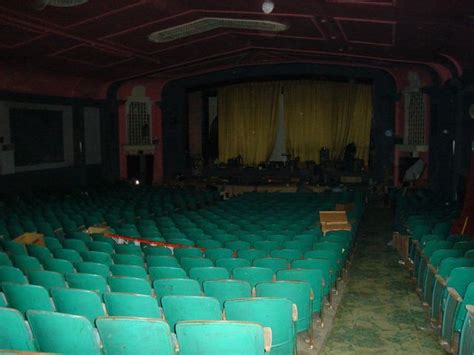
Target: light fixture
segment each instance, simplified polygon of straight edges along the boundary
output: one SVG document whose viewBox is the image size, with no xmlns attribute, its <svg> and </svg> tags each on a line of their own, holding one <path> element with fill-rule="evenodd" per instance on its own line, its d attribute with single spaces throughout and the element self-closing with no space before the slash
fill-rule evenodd
<svg viewBox="0 0 474 355">
<path fill-rule="evenodd" d="M 135 185 L 139 185 L 140 183 L 140 182 L 137 178 L 134 182 Z"/>
<path fill-rule="evenodd" d="M 62 7 L 71 7 L 81 5 L 89 1 L 87 0 L 49 0 L 48 3 L 49 6 Z"/>
<path fill-rule="evenodd" d="M 72 7 L 84 4 L 85 3 L 89 1 L 87 0 L 37 0 L 33 3 L 33 7 L 38 10 L 43 10 L 46 6 L 59 7 Z"/>
<path fill-rule="evenodd" d="M 270 0 L 265 0 L 262 5 L 262 11 L 266 14 L 268 14 L 272 12 L 274 8 L 274 3 Z"/>
<path fill-rule="evenodd" d="M 287 30 L 288 26 L 282 23 L 271 21 L 228 18 L 205 17 L 194 21 L 181 24 L 177 26 L 167 28 L 150 34 L 148 38 L 150 41 L 158 43 L 164 43 L 198 34 L 223 28 L 226 29 L 237 29 L 252 30 L 274 32 L 281 32 Z"/>
</svg>

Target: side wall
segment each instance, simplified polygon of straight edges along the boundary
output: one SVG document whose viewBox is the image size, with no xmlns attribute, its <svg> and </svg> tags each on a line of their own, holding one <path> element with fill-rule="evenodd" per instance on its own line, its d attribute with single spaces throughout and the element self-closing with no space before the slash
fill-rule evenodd
<svg viewBox="0 0 474 355">
<path fill-rule="evenodd" d="M 20 93 L 12 93 L 2 92 L 0 96 L 0 137 L 3 137 L 3 143 L 0 143 L 0 193 L 27 193 L 34 190 L 65 190 L 77 186 L 86 186 L 100 183 L 105 179 L 112 180 L 117 177 L 110 166 L 110 152 L 106 143 L 108 138 L 118 134 L 109 123 L 110 119 L 116 120 L 113 114 L 108 114 L 108 104 L 106 100 L 79 99 L 50 96 L 44 96 Z M 10 108 L 59 110 L 63 112 L 64 161 L 58 163 L 34 165 L 21 167 L 15 166 L 14 155 L 14 146 L 12 146 L 9 112 Z"/>
</svg>

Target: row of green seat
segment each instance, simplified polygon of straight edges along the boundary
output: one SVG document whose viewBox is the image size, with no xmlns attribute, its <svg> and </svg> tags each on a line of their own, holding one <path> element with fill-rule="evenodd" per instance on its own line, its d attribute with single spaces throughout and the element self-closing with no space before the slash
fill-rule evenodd
<svg viewBox="0 0 474 355">
<path fill-rule="evenodd" d="M 84 317 L 44 311 L 27 311 L 27 324 L 20 313 L 12 309 L 0 308 L 0 347 L 7 350 L 36 351 L 66 354 L 124 354 L 160 354 L 167 355 L 176 354 L 191 355 L 228 353 L 229 348 L 234 355 L 262 355 L 271 349 L 271 331 L 257 323 L 232 321 L 187 321 L 179 322 L 176 327 L 177 341 L 173 338 L 168 324 L 164 321 L 159 319 L 127 317 L 101 317 L 96 320 L 96 324 L 99 337 L 90 322 Z"/>
<path fill-rule="evenodd" d="M 280 353 L 291 354 L 296 344 L 296 333 L 304 331 L 311 332 L 312 318 L 311 290 L 309 283 L 300 281 L 284 281 L 259 283 L 256 288 L 256 298 L 251 298 L 250 285 L 244 281 L 226 280 L 205 281 L 204 288 L 207 297 L 201 296 L 200 284 L 195 281 L 187 279 L 163 279 L 160 288 L 162 289 L 160 303 L 163 307 L 164 316 L 174 332 L 177 322 L 185 320 L 219 320 L 224 309 L 226 319 L 258 322 L 271 328 L 274 333 L 275 349 L 285 350 Z M 27 314 L 33 310 L 38 310 L 50 312 L 54 310 L 84 317 L 94 324 L 97 318 L 105 316 L 126 316 L 156 318 L 162 317 L 157 300 L 150 296 L 128 293 L 104 293 L 103 297 L 106 308 L 103 307 L 99 295 L 95 292 L 76 289 L 54 288 L 50 290 L 55 308 L 50 300 L 46 289 L 40 286 L 3 283 L 9 306 L 14 307 Z M 0 348 L 4 348 L 10 334 L 6 332 L 1 337 Z"/>
<path fill-rule="evenodd" d="M 447 352 L 463 355 L 474 353 L 474 344 L 471 339 L 474 335 L 472 327 L 473 315 L 468 312 L 469 308 L 474 304 L 474 240 L 467 236 L 449 234 L 452 221 L 457 215 L 457 207 L 433 202 L 437 201 L 433 194 L 428 193 L 418 200 L 412 196 L 404 197 L 399 196 L 397 209 L 406 230 L 409 234 L 410 240 L 409 260 L 412 267 L 412 274 L 416 281 L 417 289 L 425 306 L 430 306 L 430 314 L 433 325 L 440 328 L 439 332 L 441 344 Z"/>
</svg>

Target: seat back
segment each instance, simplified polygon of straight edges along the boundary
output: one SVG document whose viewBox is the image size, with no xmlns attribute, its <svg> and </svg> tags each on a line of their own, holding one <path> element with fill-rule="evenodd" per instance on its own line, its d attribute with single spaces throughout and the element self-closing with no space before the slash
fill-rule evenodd
<svg viewBox="0 0 474 355">
<path fill-rule="evenodd" d="M 89 242 L 87 245 L 90 251 L 97 251 L 106 253 L 110 254 L 114 253 L 114 250 L 113 245 L 110 244 L 106 242 L 98 241 L 91 241 L 93 242 Z"/>
<path fill-rule="evenodd" d="M 184 269 L 177 267 L 150 267 L 148 270 L 149 275 L 152 281 L 159 279 L 166 278 L 188 278 L 186 271 Z"/>
<path fill-rule="evenodd" d="M 36 351 L 31 333 L 21 313 L 14 309 L 0 307 L 0 349 L 22 351 Z"/>
<path fill-rule="evenodd" d="M 143 251 L 146 256 L 171 256 L 172 254 L 172 252 L 170 248 L 162 247 L 157 247 L 149 246 L 143 248 Z"/>
<path fill-rule="evenodd" d="M 174 255 L 179 261 L 181 258 L 188 257 L 201 258 L 203 257 L 203 253 L 201 249 L 199 248 L 191 247 L 193 248 L 178 248 L 174 249 Z"/>
<path fill-rule="evenodd" d="M 41 286 L 25 284 L 7 283 L 3 283 L 2 287 L 4 294 L 9 306 L 16 309 L 24 314 L 28 310 L 35 310 L 54 311 L 53 303 L 52 304 L 47 290 Z"/>
<path fill-rule="evenodd" d="M 189 257 L 184 257 L 180 259 L 180 261 L 181 267 L 189 273 L 190 269 L 194 268 L 207 267 L 213 267 L 214 263 L 209 259 L 205 258 Z"/>
<path fill-rule="evenodd" d="M 212 249 L 207 249 L 205 252 L 205 257 L 215 262 L 219 259 L 230 258 L 233 256 L 233 250 L 226 248 L 216 248 Z"/>
<path fill-rule="evenodd" d="M 27 273 L 30 271 L 39 271 L 43 270 L 43 268 L 38 259 L 34 257 L 25 255 L 14 255 L 13 258 L 12 256 L 14 265 L 25 273 Z"/>
<path fill-rule="evenodd" d="M 190 278 L 197 280 L 202 286 L 203 281 L 212 280 L 226 279 L 230 278 L 229 272 L 225 268 L 219 267 L 196 267 L 189 270 L 189 274 Z"/>
<path fill-rule="evenodd" d="M 268 256 L 268 252 L 267 250 L 253 249 L 245 249 L 237 251 L 237 254 L 239 258 L 243 258 L 249 260 L 252 264 L 255 259 L 263 258 Z"/>
<path fill-rule="evenodd" d="M 217 299 L 211 297 L 199 296 L 163 296 L 161 302 L 165 318 L 173 331 L 178 321 L 195 320 L 218 320 L 222 319 L 222 314 L 219 302 Z"/>
<path fill-rule="evenodd" d="M 38 350 L 45 352 L 71 354 L 100 354 L 100 348 L 97 337 L 95 335 L 92 324 L 87 318 L 80 316 L 66 314 L 41 311 L 27 311 L 27 317 L 29 322 L 35 339 L 38 345 Z"/>
<path fill-rule="evenodd" d="M 257 241 L 253 244 L 256 249 L 264 250 L 268 253 L 269 253 L 274 250 L 279 249 L 282 245 L 284 243 L 276 241 L 265 240 L 263 241 Z"/>
<path fill-rule="evenodd" d="M 109 315 L 112 316 L 137 317 L 154 318 L 161 318 L 161 311 L 158 305 L 158 300 L 151 296 L 138 294 L 122 293 L 114 293 L 110 292 L 103 295 L 104 301 Z"/>
<path fill-rule="evenodd" d="M 442 260 L 438 269 L 438 273 L 441 277 L 446 278 L 450 275 L 453 269 L 460 267 L 470 267 L 474 266 L 474 258 L 455 257 L 451 257 Z"/>
<path fill-rule="evenodd" d="M 290 263 L 294 260 L 303 258 L 303 253 L 301 250 L 295 249 L 276 249 L 278 250 L 274 250 L 270 253 L 271 257 L 275 258 L 279 258 L 287 260 L 288 263 Z"/>
<path fill-rule="evenodd" d="M 434 266 L 434 267 L 438 267 L 440 265 L 441 261 L 447 258 L 452 257 L 462 257 L 463 255 L 463 250 L 459 249 L 440 249 L 435 251 L 434 251 L 430 258 L 430 264 Z"/>
<path fill-rule="evenodd" d="M 144 267 L 145 266 L 145 262 L 142 256 L 141 255 L 129 254 L 112 254 L 112 258 L 115 264 L 124 265 L 128 265 Z"/>
<path fill-rule="evenodd" d="M 54 303 L 58 312 L 82 316 L 88 319 L 93 325 L 96 318 L 105 315 L 105 314 L 100 297 L 96 292 L 86 290 L 67 288 L 53 288 L 51 292 Z"/>
<path fill-rule="evenodd" d="M 225 315 L 227 320 L 255 322 L 272 329 L 272 353 L 293 354 L 295 349 L 295 341 L 296 337 L 295 326 L 295 322 L 297 318 L 297 313 L 296 306 L 289 300 L 285 298 L 274 298 L 259 297 L 255 298 L 230 300 L 225 303 Z"/>
<path fill-rule="evenodd" d="M 0 266 L 13 266 L 12 262 L 8 255 L 6 253 L 2 252 L 0 252 Z"/>
<path fill-rule="evenodd" d="M 15 267 L 11 266 L 0 266 L 0 283 L 7 282 L 18 283 L 22 284 L 27 283 L 27 279 L 26 278 L 21 270 Z"/>
<path fill-rule="evenodd" d="M 139 278 L 147 280 L 148 276 L 146 271 L 143 266 L 130 265 L 126 265 L 120 264 L 118 265 L 112 265 L 110 266 L 110 270 L 113 276 L 132 277 Z"/>
<path fill-rule="evenodd" d="M 244 298 L 251 297 L 251 287 L 249 283 L 245 281 L 239 280 L 233 280 L 229 279 L 227 280 L 210 280 L 203 283 L 204 294 L 209 297 L 213 297 L 218 300 L 222 308 L 227 300 L 239 298 Z"/>
<path fill-rule="evenodd" d="M 152 256 L 147 256 L 146 259 L 148 267 L 162 266 L 171 267 L 181 267 L 179 262 L 178 261 L 174 256 L 160 256 L 150 255 Z"/>
<path fill-rule="evenodd" d="M 251 287 L 255 287 L 257 283 L 264 282 L 270 282 L 274 279 L 274 274 L 273 270 L 269 268 L 257 267 L 241 267 L 234 269 L 232 274 L 234 279 L 247 281 L 251 286 Z"/>
<path fill-rule="evenodd" d="M 267 268 L 271 269 L 275 275 L 278 271 L 287 269 L 289 268 L 289 264 L 287 260 L 282 258 L 278 258 L 268 257 L 267 258 L 263 258 L 255 259 L 253 263 L 254 266 L 259 267 Z"/>
<path fill-rule="evenodd" d="M 141 247 L 137 245 L 131 244 L 114 244 L 114 249 L 117 254 L 122 254 L 131 255 L 142 256 L 143 253 Z"/>
<path fill-rule="evenodd" d="M 108 278 L 109 286 L 112 292 L 121 292 L 141 294 L 148 295 L 152 294 L 150 283 L 146 280 L 140 278 L 132 277 L 115 277 L 113 276 Z"/>
<path fill-rule="evenodd" d="M 49 290 L 54 287 L 67 287 L 65 280 L 63 275 L 59 273 L 51 271 L 32 271 L 27 274 L 28 279 L 31 284 L 42 286 Z"/>
<path fill-rule="evenodd" d="M 269 282 L 261 283 L 256 285 L 256 293 L 257 297 L 282 297 L 288 299 L 297 305 L 298 313 L 298 319 L 296 323 L 296 328 L 297 332 L 308 330 L 310 326 L 310 322 L 312 321 L 312 297 L 311 286 L 308 282 L 298 281 L 277 281 L 273 282 Z"/>
<path fill-rule="evenodd" d="M 80 254 L 83 260 L 85 261 L 104 264 L 109 266 L 113 263 L 112 260 L 111 255 L 107 253 L 96 251 L 85 251 Z"/>
<path fill-rule="evenodd" d="M 31 256 L 36 257 L 40 262 L 44 262 L 44 261 L 53 257 L 49 249 L 43 246 L 36 245 L 32 244 L 28 245 L 27 246 L 28 254 Z M 1 265 L 1 260 L 0 263 Z"/>
<path fill-rule="evenodd" d="M 66 274 L 65 276 L 68 283 L 69 287 L 74 288 L 83 289 L 93 291 L 99 294 L 99 295 L 103 293 L 108 291 L 108 287 L 106 279 L 103 277 L 95 274 L 83 273 L 72 273 L 70 274 Z"/>
<path fill-rule="evenodd" d="M 216 266 L 219 267 L 223 267 L 227 269 L 229 273 L 230 275 L 235 267 L 247 267 L 251 266 L 251 262 L 246 259 L 242 258 L 225 258 L 223 259 L 218 259 L 216 262 Z"/>
<path fill-rule="evenodd" d="M 43 262 L 44 269 L 47 271 L 52 271 L 57 272 L 61 274 L 71 273 L 75 272 L 75 269 L 73 265 L 70 261 L 63 259 L 62 259 L 51 258 L 44 261 Z"/>
<path fill-rule="evenodd" d="M 74 264 L 82 261 L 82 257 L 81 256 L 76 250 L 68 249 L 55 249 L 52 251 L 55 258 L 68 260 L 69 261 Z"/>
<path fill-rule="evenodd" d="M 101 276 L 104 278 L 106 278 L 111 275 L 110 271 L 110 267 L 109 266 L 105 264 L 87 261 L 88 262 L 81 262 L 76 264 L 76 268 L 78 272 L 83 273 L 93 274 Z"/>
<path fill-rule="evenodd" d="M 99 318 L 96 323 L 100 335 L 104 346 L 104 353 L 109 354 L 134 355 L 137 354 L 156 354 L 171 355 L 176 353 L 173 345 L 170 328 L 165 321 L 157 319 L 141 319 L 126 317 L 114 317 L 112 318 Z"/>
<path fill-rule="evenodd" d="M 268 329 L 265 330 L 261 325 L 254 323 L 230 321 L 187 321 L 185 322 L 179 322 L 176 326 L 176 332 L 180 346 L 180 354 L 185 355 L 218 354 L 227 354 L 231 348 L 233 355 L 264 355 L 265 349 L 270 350 L 271 341 L 265 342 L 265 334 L 271 334 Z M 271 335 L 266 338 L 271 338 Z"/>
<path fill-rule="evenodd" d="M 202 295 L 202 291 L 201 286 L 199 282 L 193 279 L 181 279 L 178 278 L 174 279 L 158 279 L 153 282 L 154 289 L 160 304 L 161 304 L 161 298 L 168 295 L 179 295 L 198 296 Z"/>
<path fill-rule="evenodd" d="M 285 280 L 304 281 L 310 283 L 313 294 L 313 312 L 321 312 L 322 308 L 322 303 L 324 295 L 323 275 L 321 270 L 315 269 L 293 269 L 289 270 L 282 270 L 277 273 L 277 280 Z"/>
</svg>

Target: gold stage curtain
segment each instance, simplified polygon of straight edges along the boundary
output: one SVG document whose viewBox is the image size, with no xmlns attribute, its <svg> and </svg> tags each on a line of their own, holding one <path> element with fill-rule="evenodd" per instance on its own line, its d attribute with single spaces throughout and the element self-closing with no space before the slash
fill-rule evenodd
<svg viewBox="0 0 474 355">
<path fill-rule="evenodd" d="M 281 82 L 255 82 L 228 86 L 218 89 L 219 148 L 219 160 L 226 163 L 228 159 L 241 155 L 245 164 L 250 165 L 255 165 L 268 160 L 274 147 L 277 130 L 278 104 L 281 88 Z"/>
<path fill-rule="evenodd" d="M 370 85 L 331 82 L 303 80 L 284 83 L 284 105 L 287 152 L 295 156 L 299 156 L 301 160 L 313 160 L 319 163 L 319 150 L 324 146 L 330 149 L 331 159 L 341 159 L 346 145 L 352 142 L 356 144 L 357 152 L 356 157 L 368 162 L 372 113 L 372 97 Z"/>
</svg>

